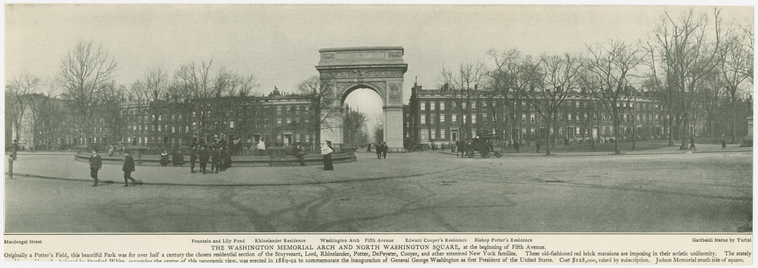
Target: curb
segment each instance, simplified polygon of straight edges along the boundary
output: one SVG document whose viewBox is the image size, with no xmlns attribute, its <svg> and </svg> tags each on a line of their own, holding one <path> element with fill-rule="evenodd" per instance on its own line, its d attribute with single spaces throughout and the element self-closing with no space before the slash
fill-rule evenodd
<svg viewBox="0 0 758 268">
<path fill-rule="evenodd" d="M 305 185 L 316 185 L 338 183 L 363 182 L 391 179 L 398 179 L 421 176 L 439 174 L 451 171 L 461 167 L 456 167 L 454 168 L 433 172 L 383 177 L 376 177 L 353 179 L 346 179 L 330 181 L 303 182 L 301 183 L 258 183 L 216 184 L 188 183 L 172 183 L 150 182 L 143 182 L 137 185 L 149 185 L 172 186 L 214 186 L 229 187 L 252 186 L 282 186 Z M 92 183 L 95 181 L 91 179 L 80 179 L 56 177 L 30 174 L 20 173 L 14 173 L 14 177 L 10 177 L 5 179 L 14 179 L 19 176 L 24 177 L 67 181 L 80 182 L 87 182 Z M 121 184 L 113 180 L 99 180 L 100 183 L 109 184 Z"/>
</svg>

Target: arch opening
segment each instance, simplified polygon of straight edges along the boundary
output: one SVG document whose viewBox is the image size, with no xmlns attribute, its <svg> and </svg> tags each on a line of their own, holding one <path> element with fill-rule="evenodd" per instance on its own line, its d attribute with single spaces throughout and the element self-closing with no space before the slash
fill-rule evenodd
<svg viewBox="0 0 758 268">
<path fill-rule="evenodd" d="M 383 107 L 383 100 L 376 90 L 366 87 L 358 86 L 350 90 L 346 91 L 341 106 L 344 108 L 342 113 L 343 117 L 343 140 L 346 144 L 350 144 L 359 147 L 365 146 L 369 143 L 373 143 L 383 141 L 383 122 L 384 118 Z M 381 134 L 376 133 L 381 130 Z"/>
</svg>

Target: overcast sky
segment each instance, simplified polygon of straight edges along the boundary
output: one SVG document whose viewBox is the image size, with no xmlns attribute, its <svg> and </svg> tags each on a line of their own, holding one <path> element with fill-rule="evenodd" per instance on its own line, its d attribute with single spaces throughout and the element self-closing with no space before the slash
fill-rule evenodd
<svg viewBox="0 0 758 268">
<path fill-rule="evenodd" d="M 405 76 L 404 97 L 406 104 L 415 78 L 426 88 L 436 88 L 442 66 L 454 67 L 463 62 L 488 61 L 484 53 L 491 48 L 501 50 L 516 48 L 527 54 L 582 52 L 586 45 L 604 41 L 610 38 L 629 41 L 646 40 L 666 10 L 677 17 L 688 8 L 680 6 L 632 6 L 456 5 L 182 5 L 5 5 L 4 72 L 6 81 L 25 72 L 44 78 L 51 78 L 57 75 L 62 57 L 80 41 L 94 41 L 115 57 L 119 68 L 114 78 L 117 83 L 127 85 L 143 77 L 147 70 L 161 67 L 171 75 L 180 65 L 213 59 L 216 67 L 226 67 L 244 74 L 254 74 L 262 86 L 256 92 L 268 93 L 276 86 L 282 91 L 293 92 L 300 81 L 318 74 L 315 68 L 319 59 L 318 50 L 322 48 L 370 46 L 402 46 L 405 50 L 404 60 L 409 66 Z M 723 7 L 724 22 L 753 23 L 753 6 Z M 373 103 L 360 110 L 371 110 L 382 105 Z"/>
</svg>

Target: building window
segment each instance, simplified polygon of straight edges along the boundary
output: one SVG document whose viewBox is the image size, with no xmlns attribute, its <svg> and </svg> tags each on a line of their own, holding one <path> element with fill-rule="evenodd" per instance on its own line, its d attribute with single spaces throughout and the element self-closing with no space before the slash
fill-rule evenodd
<svg viewBox="0 0 758 268">
<path fill-rule="evenodd" d="M 441 129 L 440 132 L 440 139 L 444 139 L 446 138 L 445 135 L 446 131 L 443 129 Z"/>
<path fill-rule="evenodd" d="M 476 102 L 472 102 L 471 105 L 471 109 L 476 109 Z"/>
<path fill-rule="evenodd" d="M 476 115 L 471 115 L 471 121 L 474 125 L 476 122 Z"/>
<path fill-rule="evenodd" d="M 430 132 L 430 138 L 432 139 L 436 139 L 436 129 L 431 129 Z"/>
<path fill-rule="evenodd" d="M 277 115 L 281 115 L 282 111 L 282 107 L 281 106 L 277 106 Z"/>
<path fill-rule="evenodd" d="M 427 131 L 421 131 L 420 136 L 421 136 L 421 140 L 424 141 L 428 140 L 428 135 Z"/>
<path fill-rule="evenodd" d="M 281 126 L 282 120 L 281 118 L 277 118 L 277 126 Z"/>
<path fill-rule="evenodd" d="M 440 109 L 441 111 L 445 110 L 445 102 L 440 102 Z"/>
<path fill-rule="evenodd" d="M 535 123 L 535 114 L 531 113 L 533 114 L 530 114 L 530 121 L 531 123 Z"/>
<path fill-rule="evenodd" d="M 457 116 L 456 114 L 452 114 L 451 116 L 451 120 L 453 123 L 457 123 Z"/>
<path fill-rule="evenodd" d="M 420 105 L 420 110 L 422 111 L 426 110 L 426 102 L 421 102 Z"/>
<path fill-rule="evenodd" d="M 524 123 L 526 122 L 526 115 L 524 114 L 522 114 L 521 118 L 521 122 Z"/>
<path fill-rule="evenodd" d="M 445 117 L 447 117 L 443 114 L 441 114 L 440 117 L 440 123 L 445 123 Z"/>
<path fill-rule="evenodd" d="M 229 124 L 229 128 L 234 128 L 234 121 L 230 121 Z"/>
<path fill-rule="evenodd" d="M 426 116 L 424 115 L 422 115 L 420 119 L 422 120 L 419 122 L 423 125 L 424 124 L 426 124 Z"/>
<path fill-rule="evenodd" d="M 430 104 L 430 110 L 434 111 L 436 108 L 436 102 L 432 101 Z"/>
</svg>

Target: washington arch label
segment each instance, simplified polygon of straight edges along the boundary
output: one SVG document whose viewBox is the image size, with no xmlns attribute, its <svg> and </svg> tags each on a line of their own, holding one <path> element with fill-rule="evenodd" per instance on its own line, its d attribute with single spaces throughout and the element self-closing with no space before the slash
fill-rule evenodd
<svg viewBox="0 0 758 268">
<path fill-rule="evenodd" d="M 404 74 L 407 70 L 407 64 L 403 62 L 404 49 L 399 46 L 388 46 L 386 47 L 364 47 L 330 48 L 319 50 L 320 54 L 319 65 L 315 67 L 319 71 L 322 84 L 328 85 L 336 100 L 329 109 L 335 109 L 341 112 L 342 106 L 347 95 L 354 90 L 360 88 L 367 88 L 376 92 L 381 98 L 383 102 L 383 112 L 384 140 L 392 151 L 403 151 L 403 88 Z M 339 144 L 343 142 L 342 118 L 332 118 L 330 124 L 337 127 L 321 130 L 322 141 L 329 140 Z"/>
</svg>

